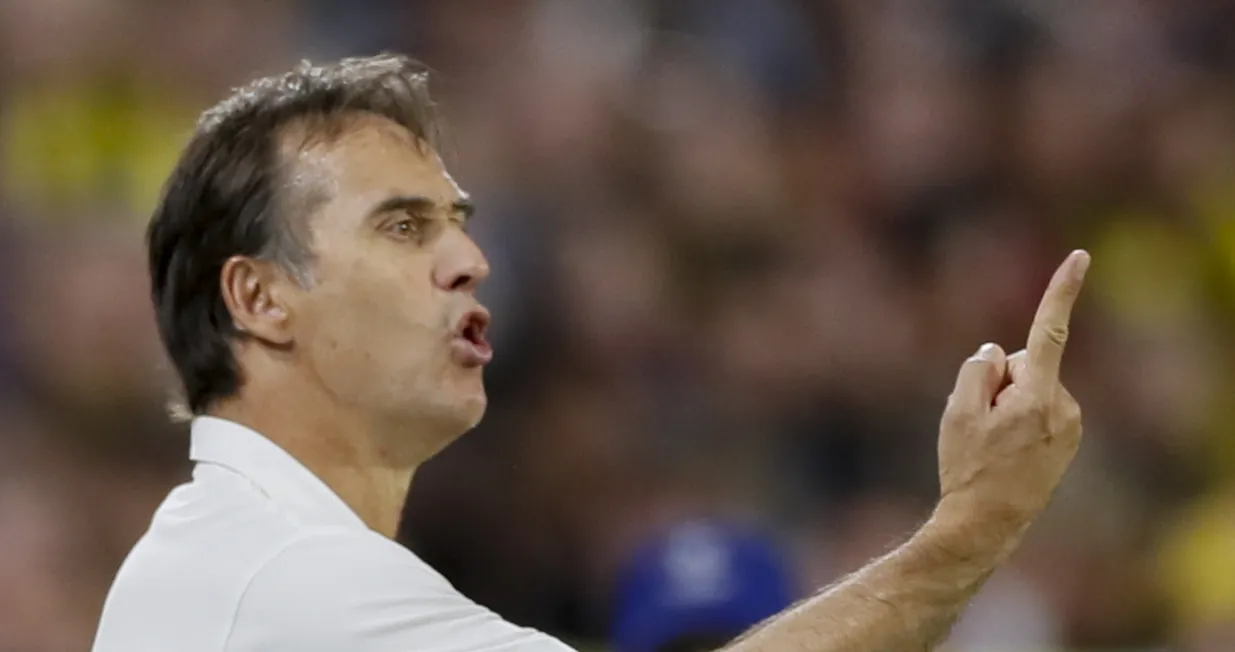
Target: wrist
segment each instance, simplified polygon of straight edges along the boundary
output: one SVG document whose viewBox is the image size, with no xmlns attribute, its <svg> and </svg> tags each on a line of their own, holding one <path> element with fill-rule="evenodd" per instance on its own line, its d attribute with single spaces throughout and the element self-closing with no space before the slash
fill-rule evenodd
<svg viewBox="0 0 1235 652">
<path fill-rule="evenodd" d="M 955 557 L 996 565 L 1003 563 L 1019 545 L 1028 529 L 1029 521 L 1011 509 L 1001 509 L 978 499 L 972 492 L 956 492 L 941 499 L 927 522 L 918 534 L 924 542 L 940 549 Z"/>
</svg>

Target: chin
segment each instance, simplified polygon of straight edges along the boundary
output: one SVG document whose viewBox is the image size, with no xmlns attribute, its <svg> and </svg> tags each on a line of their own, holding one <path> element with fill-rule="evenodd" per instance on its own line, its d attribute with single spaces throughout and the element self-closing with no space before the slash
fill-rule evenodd
<svg viewBox="0 0 1235 652">
<path fill-rule="evenodd" d="M 436 430 L 442 432 L 444 437 L 452 440 L 475 428 L 480 422 L 486 411 L 487 405 L 487 397 L 482 393 L 454 397 L 439 404 L 433 415 L 432 420 L 436 422 Z"/>
<path fill-rule="evenodd" d="M 476 379 L 468 378 L 463 382 L 456 378 L 447 378 L 419 391 L 408 390 L 406 396 L 418 399 L 400 406 L 401 418 L 407 426 L 427 437 L 430 450 L 437 452 L 477 426 L 486 412 L 488 400 L 484 385 Z"/>
<path fill-rule="evenodd" d="M 459 410 L 462 421 L 465 425 L 463 432 L 469 431 L 477 426 L 481 421 L 487 409 L 487 397 L 482 393 L 478 396 L 470 397 L 463 402 Z"/>
<path fill-rule="evenodd" d="M 478 425 L 484 414 L 487 401 L 482 397 L 446 405 L 440 405 L 428 414 L 421 413 L 419 417 L 424 428 L 421 432 L 429 439 L 423 442 L 429 446 L 428 450 L 422 449 L 422 453 L 428 452 L 429 457 L 435 456 Z"/>
<path fill-rule="evenodd" d="M 482 377 L 478 375 L 474 378 L 468 378 L 465 382 L 459 383 L 448 389 L 448 397 L 444 397 L 449 404 L 449 410 L 455 413 L 461 428 L 461 434 L 475 427 L 479 424 L 487 408 L 487 394 Z"/>
</svg>

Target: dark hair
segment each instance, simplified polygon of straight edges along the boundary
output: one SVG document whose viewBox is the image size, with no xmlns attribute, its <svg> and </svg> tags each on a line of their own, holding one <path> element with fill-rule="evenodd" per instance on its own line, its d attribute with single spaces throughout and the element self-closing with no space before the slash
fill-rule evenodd
<svg viewBox="0 0 1235 652">
<path fill-rule="evenodd" d="M 162 199 L 150 222 L 147 237 L 152 294 L 160 336 L 183 386 L 184 416 L 201 414 L 217 401 L 234 395 L 244 382 L 231 344 L 239 334 L 222 299 L 220 286 L 222 266 L 232 256 L 245 256 L 275 261 L 304 284 L 310 283 L 305 269 L 310 259 L 306 224 L 290 218 L 285 207 L 291 198 L 283 190 L 287 163 L 280 156 L 288 126 L 304 127 L 305 138 L 332 137 L 346 128 L 347 118 L 359 113 L 377 114 L 405 127 L 421 143 L 434 147 L 437 139 L 434 106 L 428 92 L 428 70 L 421 64 L 404 56 L 382 55 L 376 57 L 345 59 L 333 64 L 316 66 L 306 62 L 286 74 L 258 79 L 235 91 L 227 99 L 203 113 L 163 191 Z"/>
</svg>

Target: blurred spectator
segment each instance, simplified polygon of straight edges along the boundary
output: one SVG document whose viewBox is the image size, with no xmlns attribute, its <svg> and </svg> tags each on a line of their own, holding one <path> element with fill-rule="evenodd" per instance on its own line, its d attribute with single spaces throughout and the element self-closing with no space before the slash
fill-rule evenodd
<svg viewBox="0 0 1235 652">
<path fill-rule="evenodd" d="M 649 542 L 632 557 L 619 579 L 613 630 L 616 652 L 704 652 L 721 648 L 737 636 L 790 605 L 796 594 L 790 570 L 778 552 L 756 536 L 716 524 L 693 522 L 678 525 L 658 539 Z"/>
<path fill-rule="evenodd" d="M 1235 642 L 1235 556 L 1230 552 L 1235 545 L 1235 492 L 1229 488 L 1188 509 L 1168 533 L 1163 545 L 1160 568 L 1160 577 L 1174 609 L 1174 616 L 1179 624 L 1185 649 L 1200 652 L 1230 648 Z"/>
</svg>

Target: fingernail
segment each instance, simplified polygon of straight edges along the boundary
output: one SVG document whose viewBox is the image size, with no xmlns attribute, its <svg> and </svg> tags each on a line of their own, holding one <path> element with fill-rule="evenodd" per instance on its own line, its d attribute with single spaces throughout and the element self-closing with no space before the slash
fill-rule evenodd
<svg viewBox="0 0 1235 652">
<path fill-rule="evenodd" d="M 979 348 L 978 357 L 988 361 L 993 358 L 997 347 L 994 343 L 988 343 Z"/>
<path fill-rule="evenodd" d="M 1084 278 L 1090 266 L 1091 260 L 1089 253 L 1083 250 L 1078 250 L 1077 253 L 1079 259 L 1076 266 L 1076 273 L 1079 278 Z"/>
</svg>

